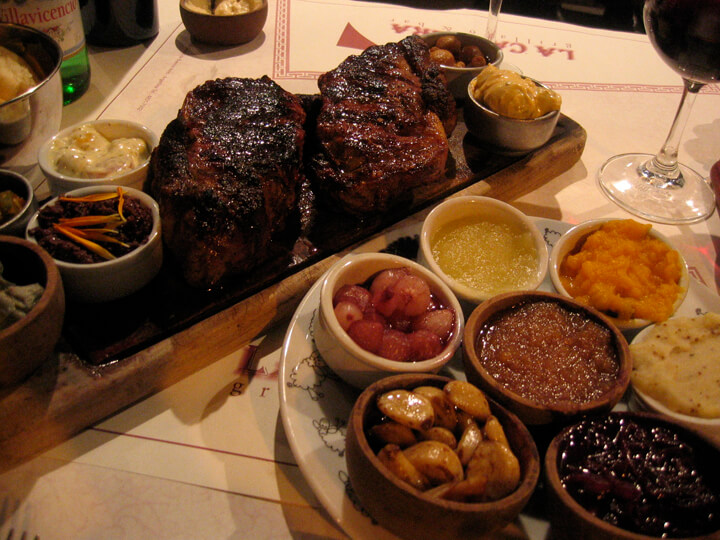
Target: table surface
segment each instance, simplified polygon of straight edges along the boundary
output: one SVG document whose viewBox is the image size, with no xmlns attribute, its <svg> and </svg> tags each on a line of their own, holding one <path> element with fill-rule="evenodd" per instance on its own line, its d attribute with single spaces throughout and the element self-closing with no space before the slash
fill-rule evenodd
<svg viewBox="0 0 720 540">
<path fill-rule="evenodd" d="M 210 363 L 208 367 L 91 427 L 70 440 L 12 469 L 0 467 L 0 537 L 5 538 L 9 529 L 22 529 L 43 538 L 343 538 L 347 536 L 318 501 L 294 458 L 281 420 L 278 380 L 282 341 L 288 326 L 286 321 L 260 335 L 247 347 Z M 121 49 L 91 47 L 91 87 L 83 97 L 63 109 L 63 127 L 93 118 L 127 118 L 142 122 L 159 134 L 176 114 L 186 93 L 205 80 L 228 76 L 258 77 L 267 74 L 290 92 L 316 93 L 316 78 L 368 44 L 395 41 L 414 32 L 448 29 L 482 34 L 487 14 L 474 10 L 425 10 L 399 5 L 341 0 L 272 0 L 264 32 L 250 44 L 229 48 L 216 48 L 193 43 L 183 27 L 176 2 L 160 0 L 160 34 L 149 43 Z M 625 152 L 658 150 L 665 139 L 680 99 L 681 80 L 658 58 L 644 34 L 609 31 L 501 13 L 497 38 L 507 62 L 556 89 L 563 97 L 563 112 L 586 128 L 588 136 L 584 154 L 576 166 L 512 204 L 532 216 L 575 223 L 603 216 L 629 217 L 601 194 L 595 182 L 597 170 L 608 157 Z M 717 213 L 704 223 L 682 226 L 656 225 L 681 251 L 702 294 L 717 294 L 720 223 Z M 707 176 L 713 163 L 720 159 L 720 87 L 706 86 L 696 100 L 680 149 L 681 160 Z M 540 521 L 524 531 L 524 521 L 505 535 L 545 538 L 548 526 Z"/>
</svg>

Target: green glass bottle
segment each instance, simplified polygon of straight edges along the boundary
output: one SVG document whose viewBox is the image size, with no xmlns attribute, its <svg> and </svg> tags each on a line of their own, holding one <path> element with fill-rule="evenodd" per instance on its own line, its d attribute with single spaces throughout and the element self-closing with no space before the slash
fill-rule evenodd
<svg viewBox="0 0 720 540">
<path fill-rule="evenodd" d="M 51 36 L 58 42 L 63 51 L 63 60 L 60 68 L 63 90 L 63 100 L 66 105 L 76 100 L 88 89 L 90 81 L 90 68 L 81 13 L 78 0 L 11 0 L 0 2 L 0 21 L 30 26 Z"/>
</svg>

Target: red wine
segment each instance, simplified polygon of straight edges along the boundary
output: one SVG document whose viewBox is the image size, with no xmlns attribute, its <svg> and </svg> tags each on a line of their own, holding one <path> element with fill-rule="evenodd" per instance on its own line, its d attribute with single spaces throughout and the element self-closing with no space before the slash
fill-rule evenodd
<svg viewBox="0 0 720 540">
<path fill-rule="evenodd" d="M 644 9 L 644 23 L 648 36 L 664 62 L 686 79 L 702 83 L 712 83 L 720 81 L 720 0 L 647 0 Z"/>
<path fill-rule="evenodd" d="M 159 26 L 157 0 L 80 0 L 87 41 L 89 44 L 116 47 L 130 46 L 152 38 L 159 32 Z"/>
</svg>

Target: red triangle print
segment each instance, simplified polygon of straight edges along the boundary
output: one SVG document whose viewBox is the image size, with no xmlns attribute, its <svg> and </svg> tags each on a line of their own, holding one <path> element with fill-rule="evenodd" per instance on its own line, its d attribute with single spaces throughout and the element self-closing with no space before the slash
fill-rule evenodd
<svg viewBox="0 0 720 540">
<path fill-rule="evenodd" d="M 342 33 L 337 44 L 338 46 L 363 50 L 375 44 L 361 34 L 349 23 L 348 23 Z"/>
</svg>

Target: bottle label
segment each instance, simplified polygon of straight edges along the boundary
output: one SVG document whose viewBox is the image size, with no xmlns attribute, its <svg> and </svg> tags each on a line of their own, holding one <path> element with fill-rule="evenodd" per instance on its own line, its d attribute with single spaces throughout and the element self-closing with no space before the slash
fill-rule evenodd
<svg viewBox="0 0 720 540">
<path fill-rule="evenodd" d="M 0 21 L 30 26 L 47 34 L 54 38 L 61 46 L 65 59 L 84 47 L 85 39 L 80 9 L 78 0 L 0 0 Z"/>
</svg>

